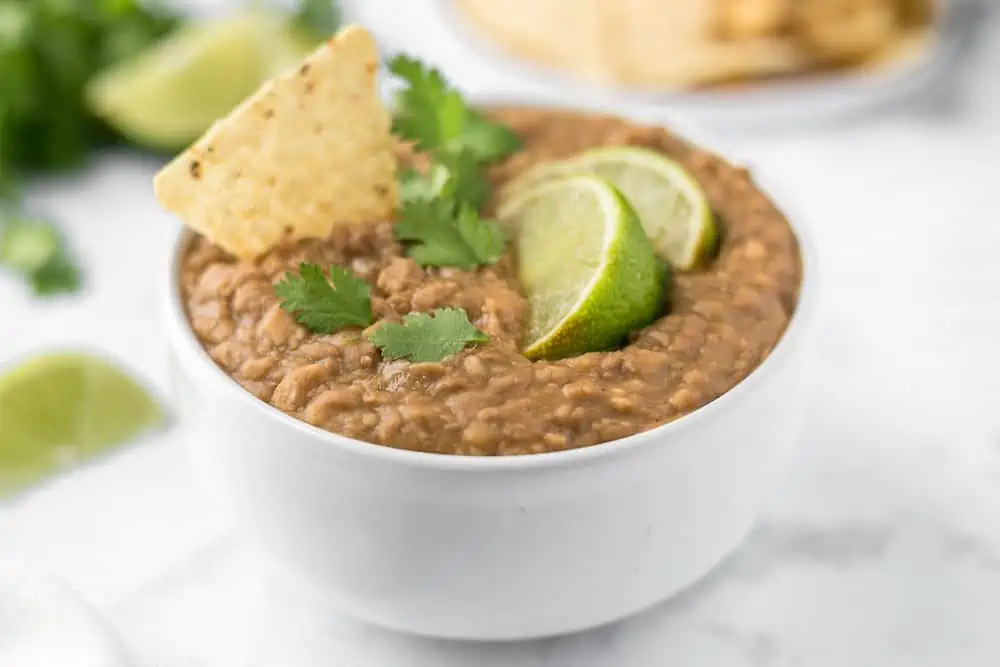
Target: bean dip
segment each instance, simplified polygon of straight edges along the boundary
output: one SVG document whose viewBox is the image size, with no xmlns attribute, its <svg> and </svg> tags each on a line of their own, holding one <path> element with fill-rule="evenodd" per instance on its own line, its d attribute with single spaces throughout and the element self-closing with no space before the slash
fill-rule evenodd
<svg viewBox="0 0 1000 667">
<path fill-rule="evenodd" d="M 474 271 L 422 268 L 405 256 L 387 221 L 337 228 L 329 238 L 286 243 L 254 262 L 238 261 L 202 238 L 195 239 L 182 262 L 181 289 L 193 330 L 214 361 L 250 393 L 288 414 L 329 431 L 377 444 L 420 451 L 464 455 L 517 455 L 570 449 L 611 441 L 675 420 L 724 394 L 754 370 L 777 344 L 795 307 L 801 275 L 797 241 L 785 218 L 755 186 L 748 173 L 659 129 L 643 127 L 612 117 L 531 108 L 496 110 L 493 115 L 521 135 L 524 149 L 490 170 L 495 189 L 538 162 L 565 157 L 595 146 L 637 145 L 659 150 L 684 164 L 703 186 L 718 216 L 723 237 L 717 258 L 702 270 L 674 276 L 662 317 L 630 337 L 623 349 L 554 361 L 528 361 L 518 351 L 529 313 L 516 278 L 515 258 L 508 255 L 497 264 Z M 449 306 L 462 307 L 491 340 L 438 363 L 386 362 L 358 330 L 343 330 L 331 335 L 312 334 L 281 309 L 271 284 L 303 262 L 347 265 L 372 285 L 372 306 L 376 318 L 397 321 L 406 313 Z"/>
</svg>

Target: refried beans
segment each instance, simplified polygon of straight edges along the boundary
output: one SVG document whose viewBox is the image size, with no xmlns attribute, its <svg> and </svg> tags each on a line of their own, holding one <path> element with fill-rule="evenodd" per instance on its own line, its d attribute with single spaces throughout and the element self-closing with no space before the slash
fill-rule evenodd
<svg viewBox="0 0 1000 667">
<path fill-rule="evenodd" d="M 515 259 L 509 255 L 496 264 L 473 271 L 422 268 L 405 256 L 388 220 L 338 228 L 329 238 L 286 243 L 253 262 L 239 261 L 202 238 L 195 239 L 182 262 L 181 289 L 193 331 L 216 363 L 247 391 L 289 415 L 335 433 L 396 448 L 460 455 L 515 455 L 557 451 L 608 442 L 678 419 L 727 392 L 757 367 L 778 342 L 795 307 L 802 274 L 796 239 L 785 218 L 755 186 L 748 173 L 665 132 L 603 115 L 513 107 L 492 112 L 492 116 L 516 130 L 523 142 L 522 150 L 490 169 L 495 190 L 536 163 L 564 157 L 598 146 L 637 145 L 661 151 L 685 165 L 702 185 L 717 215 L 722 235 L 718 256 L 702 270 L 674 275 L 661 318 L 633 334 L 622 349 L 553 361 L 529 361 L 518 352 L 529 314 L 516 277 Z M 346 265 L 371 284 L 375 319 L 398 321 L 404 314 L 451 306 L 465 309 L 473 323 L 490 336 L 490 341 L 437 363 L 387 362 L 356 328 L 325 336 L 307 331 L 282 309 L 271 285 L 302 262 Z"/>
</svg>

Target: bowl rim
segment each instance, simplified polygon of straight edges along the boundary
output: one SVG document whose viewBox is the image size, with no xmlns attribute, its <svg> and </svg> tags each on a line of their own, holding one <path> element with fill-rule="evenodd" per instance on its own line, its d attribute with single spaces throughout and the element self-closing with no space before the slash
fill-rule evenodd
<svg viewBox="0 0 1000 667">
<path fill-rule="evenodd" d="M 291 430 L 317 446 L 338 448 L 343 453 L 406 467 L 493 473 L 575 467 L 627 455 L 648 446 L 664 447 L 663 438 L 671 439 L 674 447 L 683 441 L 683 434 L 707 420 L 715 419 L 794 359 L 791 355 L 800 342 L 812 320 L 817 298 L 817 262 L 811 232 L 801 210 L 786 194 L 781 181 L 755 166 L 752 173 L 755 186 L 768 197 L 786 217 L 798 243 L 802 273 L 798 301 L 786 328 L 768 356 L 742 380 L 714 400 L 671 422 L 622 438 L 590 446 L 558 451 L 514 456 L 470 456 L 401 449 L 350 438 L 312 425 L 289 415 L 252 395 L 221 369 L 211 358 L 190 327 L 180 291 L 180 270 L 184 253 L 195 237 L 194 232 L 182 226 L 173 243 L 163 299 L 169 344 L 175 353 L 183 352 L 186 359 L 197 359 L 200 383 L 214 393 L 221 393 Z M 670 124 L 670 131 L 702 149 L 709 150 L 736 165 L 745 167 L 747 163 L 718 148 L 720 144 L 698 129 L 683 122 Z M 606 113 L 534 100 L 487 97 L 473 99 L 477 106 L 576 110 L 585 113 Z M 648 122 L 625 112 L 621 117 L 638 122 Z"/>
</svg>

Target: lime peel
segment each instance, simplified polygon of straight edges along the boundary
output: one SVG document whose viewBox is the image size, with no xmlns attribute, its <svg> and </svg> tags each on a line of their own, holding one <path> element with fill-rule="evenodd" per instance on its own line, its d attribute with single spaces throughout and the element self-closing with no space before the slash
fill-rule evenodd
<svg viewBox="0 0 1000 667">
<path fill-rule="evenodd" d="M 135 57 L 98 74 L 86 89 L 87 101 L 94 112 L 125 137 L 150 148 L 176 151 L 193 142 L 216 120 L 228 113 L 256 90 L 267 79 L 297 63 L 315 47 L 318 41 L 295 24 L 264 11 L 246 11 L 226 20 L 189 24 L 170 34 Z"/>
<path fill-rule="evenodd" d="M 662 265 L 628 202 L 611 186 L 599 178 L 584 175 L 548 180 L 531 188 L 523 189 L 500 205 L 499 218 L 513 230 L 520 260 L 519 275 L 531 307 L 528 339 L 524 347 L 525 357 L 553 359 L 613 348 L 630 332 L 652 322 L 661 307 L 664 287 Z"/>
<path fill-rule="evenodd" d="M 504 198 L 514 197 L 518 192 L 550 180 L 580 174 L 592 174 L 604 179 L 617 188 L 635 209 L 658 254 L 678 270 L 687 271 L 698 267 L 710 258 L 718 242 L 718 231 L 710 204 L 699 183 L 682 165 L 665 155 L 646 148 L 631 146 L 597 148 L 580 153 L 564 160 L 541 164 L 529 170 L 505 188 Z"/>
</svg>

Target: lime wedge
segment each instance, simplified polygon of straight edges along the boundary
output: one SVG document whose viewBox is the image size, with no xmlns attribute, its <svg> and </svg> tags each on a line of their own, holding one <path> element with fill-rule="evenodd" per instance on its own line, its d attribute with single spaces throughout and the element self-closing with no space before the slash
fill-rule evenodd
<svg viewBox="0 0 1000 667">
<path fill-rule="evenodd" d="M 104 452 L 163 421 L 162 413 L 147 391 L 118 369 L 100 358 L 80 353 L 58 353 L 35 357 L 0 376 L 0 496 L 21 489 L 51 473 Z"/>
<path fill-rule="evenodd" d="M 151 148 L 177 150 L 193 142 L 216 120 L 229 112 L 257 89 L 262 82 L 298 62 L 315 47 L 316 40 L 296 26 L 263 12 L 245 12 L 224 21 L 187 24 L 137 56 L 98 75 L 87 88 L 87 101 L 94 112 L 127 138 Z"/>
<path fill-rule="evenodd" d="M 551 179 L 576 174 L 593 174 L 606 180 L 617 188 L 633 206 L 659 255 L 678 270 L 687 271 L 704 262 L 714 250 L 719 235 L 710 205 L 698 182 L 678 163 L 659 153 L 639 147 L 614 147 L 590 150 L 563 161 L 542 164 L 530 170 L 509 186 L 509 193 Z"/>
<path fill-rule="evenodd" d="M 615 188 L 593 175 L 552 179 L 521 190 L 501 205 L 498 216 L 511 229 L 519 260 L 519 277 L 530 304 L 530 323 L 523 353 L 529 358 L 558 358 L 611 348 L 619 344 L 629 332 L 653 321 L 663 301 L 665 265 L 658 259 L 631 206 Z"/>
</svg>

